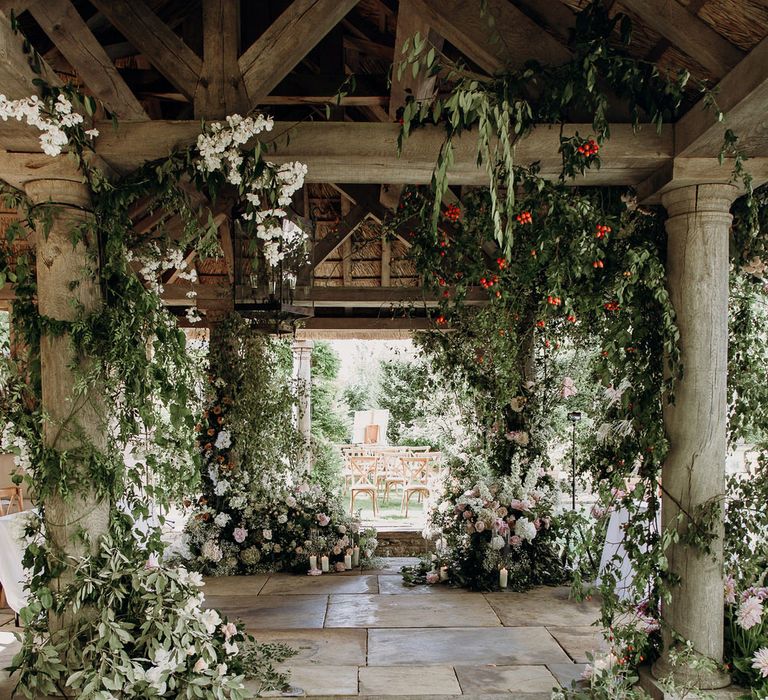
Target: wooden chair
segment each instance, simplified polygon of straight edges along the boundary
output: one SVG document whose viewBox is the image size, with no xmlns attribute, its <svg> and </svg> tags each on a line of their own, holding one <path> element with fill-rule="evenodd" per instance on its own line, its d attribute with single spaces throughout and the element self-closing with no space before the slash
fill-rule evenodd
<svg viewBox="0 0 768 700">
<path fill-rule="evenodd" d="M 18 512 L 24 511 L 24 506 L 22 490 L 21 486 L 12 486 L 5 488 L 0 488 L 0 512 L 4 515 L 9 515 L 10 511 L 15 502 Z"/>
<path fill-rule="evenodd" d="M 350 514 L 354 513 L 354 507 L 356 496 L 361 494 L 368 495 L 371 499 L 374 518 L 378 516 L 378 504 L 376 478 L 378 460 L 377 456 L 369 455 L 367 456 L 351 456 L 348 460 L 349 468 L 352 480 L 350 487 Z"/>
<path fill-rule="evenodd" d="M 400 457 L 406 482 L 403 486 L 403 491 L 401 505 L 401 512 L 408 516 L 409 504 L 412 495 L 417 494 L 419 499 L 426 498 L 431 494 L 430 481 L 434 466 L 440 458 L 434 457 L 440 453 L 424 453 L 417 456 Z"/>
<path fill-rule="evenodd" d="M 384 495 L 383 497 L 385 502 L 389 500 L 390 492 L 394 487 L 403 487 L 407 480 L 405 476 L 401 460 L 403 456 L 408 456 L 408 452 L 404 452 L 402 448 L 393 448 L 381 452 L 381 469 L 379 479 L 379 485 L 384 487 Z"/>
</svg>

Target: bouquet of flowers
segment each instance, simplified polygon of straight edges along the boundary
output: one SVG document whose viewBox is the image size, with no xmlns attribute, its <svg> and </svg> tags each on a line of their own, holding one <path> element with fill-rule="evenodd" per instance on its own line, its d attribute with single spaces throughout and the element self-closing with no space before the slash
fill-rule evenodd
<svg viewBox="0 0 768 700">
<path fill-rule="evenodd" d="M 537 461 L 516 464 L 505 477 L 469 476 L 465 478 L 448 478 L 436 502 L 430 502 L 428 535 L 438 541 L 438 554 L 449 563 L 449 577 L 454 583 L 476 589 L 487 590 L 500 587 L 500 570 L 507 569 L 506 586 L 514 590 L 523 590 L 537 584 L 562 583 L 564 575 L 556 553 L 553 514 L 557 499 L 554 481 Z"/>
<path fill-rule="evenodd" d="M 768 597 L 768 587 L 750 586 L 738 593 L 735 579 L 729 575 L 725 581 L 726 625 L 726 644 L 733 668 L 734 682 L 751 689 L 755 698 L 768 697 L 768 613 L 765 608 Z"/>
</svg>

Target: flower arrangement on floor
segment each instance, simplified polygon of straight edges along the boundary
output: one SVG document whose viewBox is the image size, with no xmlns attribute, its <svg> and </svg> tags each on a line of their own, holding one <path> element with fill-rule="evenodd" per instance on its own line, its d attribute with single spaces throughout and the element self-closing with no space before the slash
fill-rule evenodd
<svg viewBox="0 0 768 700">
<path fill-rule="evenodd" d="M 207 404 L 197 428 L 202 467 L 202 492 L 192 507 L 192 513 L 185 530 L 188 567 L 210 575 L 232 575 L 268 571 L 323 572 L 323 557 L 327 557 L 327 570 L 342 569 L 348 555 L 355 566 L 367 565 L 377 548 L 376 531 L 362 529 L 359 519 L 345 514 L 339 497 L 319 485 L 310 483 L 312 474 L 302 474 L 297 452 L 302 440 L 291 423 L 296 394 L 290 375 L 290 356 L 287 344 L 264 335 L 234 314 L 217 327 L 210 349 L 210 372 Z"/>
<path fill-rule="evenodd" d="M 452 473 L 464 472 L 464 477 L 448 476 L 435 500 L 429 502 L 428 535 L 437 540 L 437 557 L 432 570 L 424 574 L 425 583 L 436 583 L 444 581 L 478 590 L 511 589 L 519 592 L 535 585 L 560 583 L 564 581 L 563 569 L 557 555 L 556 533 L 553 527 L 553 513 L 557 504 L 558 494 L 554 481 L 543 466 L 543 458 L 521 458 L 515 461 L 506 475 L 495 476 L 459 465 L 452 465 Z M 405 570 L 405 580 L 412 583 L 417 580 L 418 571 Z"/>
<path fill-rule="evenodd" d="M 272 490 L 259 490 L 241 501 L 242 496 L 235 496 L 238 502 L 219 512 L 207 502 L 198 508 L 187 530 L 190 548 L 195 554 L 189 563 L 192 567 L 207 574 L 220 575 L 248 574 L 264 571 L 280 571 L 309 572 L 315 575 L 330 571 L 343 571 L 351 566 L 345 566 L 345 558 L 353 566 L 368 566 L 378 545 L 375 530 L 362 528 L 359 519 L 345 514 L 337 498 L 323 491 L 320 486 L 302 483 L 296 486 Z"/>
<path fill-rule="evenodd" d="M 768 599 L 768 586 L 750 586 L 738 592 L 735 579 L 730 575 L 725 582 L 726 624 L 726 635 L 727 645 L 731 652 L 734 679 L 741 685 L 751 688 L 755 698 L 768 697 L 768 611 L 765 606 Z"/>
</svg>

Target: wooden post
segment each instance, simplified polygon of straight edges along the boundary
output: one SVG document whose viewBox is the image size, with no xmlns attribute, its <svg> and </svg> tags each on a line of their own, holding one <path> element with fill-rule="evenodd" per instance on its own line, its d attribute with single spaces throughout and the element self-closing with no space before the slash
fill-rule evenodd
<svg viewBox="0 0 768 700">
<path fill-rule="evenodd" d="M 679 330 L 683 378 L 677 383 L 674 403 L 665 408 L 664 419 L 671 446 L 662 473 L 663 490 L 662 517 L 664 528 L 685 529 L 687 518 L 678 521 L 681 509 L 690 514 L 702 504 L 715 503 L 722 507 L 726 454 L 726 439 L 729 265 L 728 258 L 728 234 L 732 218 L 729 209 L 738 192 L 734 186 L 718 184 L 679 187 L 664 194 L 662 200 L 669 215 L 666 225 L 668 235 L 667 284 L 676 313 Z M 673 642 L 673 632 L 692 643 L 698 653 L 719 663 L 723 661 L 724 606 L 723 585 L 722 518 L 720 514 L 710 555 L 694 547 L 673 543 L 667 552 L 670 572 L 681 577 L 681 583 L 673 587 L 670 602 L 663 605 L 662 616 L 665 622 L 664 640 L 666 650 Z M 657 678 L 673 673 L 679 680 L 695 680 L 698 688 L 711 689 L 728 685 L 729 677 L 722 672 L 702 673 L 690 668 L 672 668 L 666 651 L 652 669 Z"/>
<path fill-rule="evenodd" d="M 294 340 L 293 345 L 293 375 L 297 388 L 298 408 L 296 418 L 296 426 L 302 439 L 301 467 L 307 475 L 311 469 L 311 385 L 312 381 L 311 372 L 311 355 L 314 344 L 312 340 Z"/>
<path fill-rule="evenodd" d="M 51 202 L 54 209 L 48 231 L 42 223 L 36 231 L 36 264 L 39 314 L 54 321 L 73 321 L 78 315 L 77 305 L 86 313 L 97 311 L 102 304 L 96 242 L 89 237 L 93 232 L 85 231 L 86 238 L 73 244 L 72 229 L 91 219 L 89 189 L 80 182 L 65 180 L 34 180 L 25 185 L 26 194 L 36 204 Z M 41 339 L 42 408 L 45 414 L 44 437 L 46 445 L 59 451 L 69 450 L 71 460 L 86 440 L 96 450 L 104 450 L 106 445 L 103 397 L 93 386 L 78 390 L 78 372 L 72 368 L 87 369 L 88 358 L 73 354 L 69 333 L 58 335 L 44 333 Z M 43 502 L 45 527 L 55 551 L 68 557 L 78 558 L 96 550 L 101 536 L 108 531 L 110 507 L 109 499 L 98 496 L 94 489 L 86 488 L 67 499 L 55 492 Z M 76 462 L 71 467 L 74 471 L 79 468 Z"/>
</svg>

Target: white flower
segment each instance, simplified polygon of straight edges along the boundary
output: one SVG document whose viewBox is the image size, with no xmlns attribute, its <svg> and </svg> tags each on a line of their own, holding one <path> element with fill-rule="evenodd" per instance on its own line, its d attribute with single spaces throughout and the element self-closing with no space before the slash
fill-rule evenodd
<svg viewBox="0 0 768 700">
<path fill-rule="evenodd" d="M 89 129 L 84 132 L 86 136 L 90 138 L 94 138 L 98 137 L 100 133 L 98 129 L 92 128 L 93 129 Z"/>
<path fill-rule="evenodd" d="M 263 538 L 266 540 L 271 540 L 272 538 L 272 533 L 271 529 L 263 529 L 262 534 Z"/>
<path fill-rule="evenodd" d="M 205 628 L 208 634 L 213 634 L 218 626 L 221 624 L 221 619 L 218 612 L 214 609 L 207 609 L 198 618 L 200 622 Z"/>
<path fill-rule="evenodd" d="M 232 518 L 226 513 L 221 512 L 213 519 L 216 525 L 221 528 L 225 527 Z"/>
<path fill-rule="evenodd" d="M 524 516 L 517 519 L 515 526 L 515 534 L 524 539 L 531 541 L 536 537 L 537 531 L 534 523 Z"/>
<path fill-rule="evenodd" d="M 223 556 L 222 550 L 216 542 L 212 540 L 206 540 L 201 549 L 202 556 L 207 559 L 215 563 L 219 562 Z"/>
<path fill-rule="evenodd" d="M 194 673 L 201 673 L 209 668 L 209 664 L 202 657 L 198 659 L 193 668 Z"/>
<path fill-rule="evenodd" d="M 230 485 L 228 480 L 224 479 L 219 481 L 214 490 L 215 495 L 219 496 L 223 496 L 228 490 Z"/>
<path fill-rule="evenodd" d="M 230 641 L 231 637 L 237 634 L 237 628 L 235 624 L 231 622 L 226 623 L 228 624 L 222 625 L 220 630 L 226 641 Z"/>
<path fill-rule="evenodd" d="M 222 677 L 226 675 L 228 669 L 226 664 L 223 663 L 218 665 L 216 670 L 219 677 Z"/>
<path fill-rule="evenodd" d="M 277 522 L 281 524 L 285 524 L 288 520 L 287 515 L 283 514 L 279 514 L 277 518 Z"/>
<path fill-rule="evenodd" d="M 225 642 L 223 646 L 225 651 L 227 655 L 232 655 L 237 654 L 239 650 L 237 643 L 231 642 Z"/>
<path fill-rule="evenodd" d="M 229 432 L 225 430 L 221 430 L 218 435 L 215 443 L 215 447 L 220 450 L 229 448 L 231 445 L 231 436 Z"/>
<path fill-rule="evenodd" d="M 505 544 L 504 538 L 499 535 L 494 535 L 491 540 L 490 545 L 492 549 L 497 551 L 502 549 Z"/>
<path fill-rule="evenodd" d="M 198 587 L 202 587 L 204 584 L 202 576 L 199 572 L 191 572 L 182 566 L 177 571 L 177 575 L 179 582 L 183 585 L 188 585 Z"/>
</svg>

